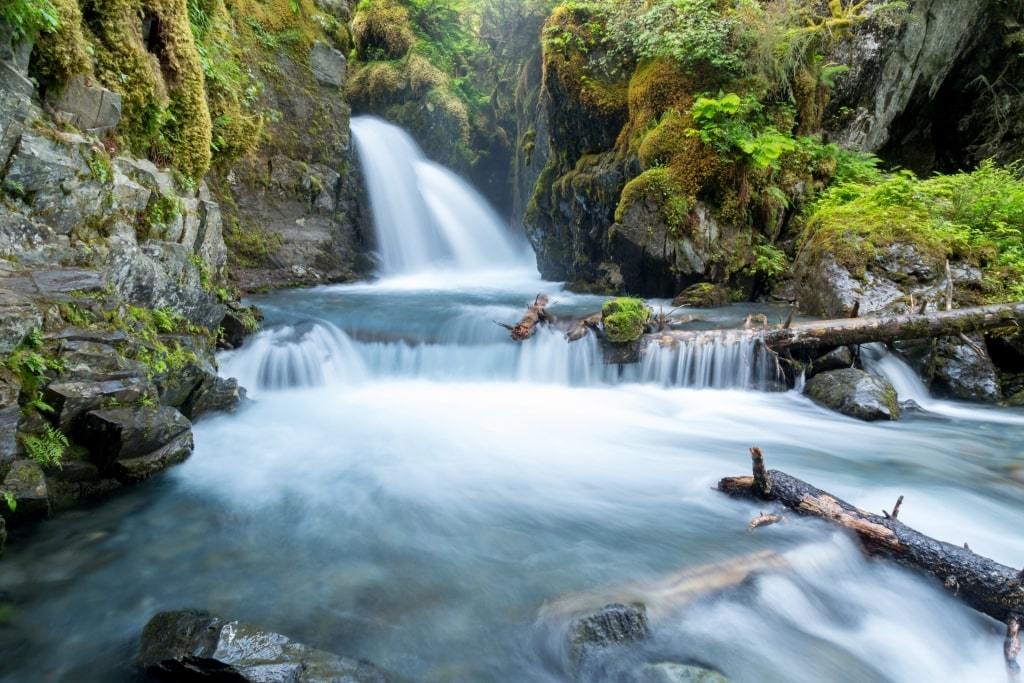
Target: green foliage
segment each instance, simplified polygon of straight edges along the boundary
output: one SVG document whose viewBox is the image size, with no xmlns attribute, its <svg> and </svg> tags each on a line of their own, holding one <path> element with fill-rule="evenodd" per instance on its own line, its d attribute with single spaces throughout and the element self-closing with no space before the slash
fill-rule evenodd
<svg viewBox="0 0 1024 683">
<path fill-rule="evenodd" d="M 719 93 L 718 97 L 700 97 L 693 103 L 692 114 L 695 126 L 689 133 L 715 149 L 727 159 L 736 159 L 748 161 L 754 169 L 779 169 L 781 155 L 795 150 L 798 144 L 793 137 L 782 133 L 767 123 L 762 115 L 763 106 L 753 97 L 741 98 L 735 93 Z"/>
<path fill-rule="evenodd" d="M 653 312 L 643 299 L 629 297 L 622 297 L 606 301 L 602 307 L 602 326 L 605 334 L 612 343 L 625 343 L 637 340 L 644 332 Z"/>
<path fill-rule="evenodd" d="M 786 272 L 790 265 L 785 253 L 773 245 L 761 242 L 753 247 L 754 260 L 750 268 L 751 275 L 761 275 L 770 280 L 774 279 Z"/>
<path fill-rule="evenodd" d="M 988 287 L 986 298 L 991 301 L 1024 300 L 1024 183 L 1021 178 L 1024 167 L 1019 163 L 1001 167 L 987 160 L 974 171 L 920 179 L 908 171 L 900 171 L 878 180 L 851 180 L 839 183 L 825 192 L 811 207 L 807 224 L 807 238 L 814 247 L 831 253 L 854 273 L 862 273 L 874 256 L 894 242 L 907 242 L 915 245 L 922 254 L 937 265 L 947 258 L 964 260 L 981 267 Z"/>
<path fill-rule="evenodd" d="M 25 434 L 21 436 L 23 444 L 29 457 L 41 467 L 45 468 L 52 467 L 62 468 L 62 460 L 65 452 L 70 444 L 66 435 L 51 425 L 47 424 L 43 428 L 43 432 L 36 434 Z"/>
<path fill-rule="evenodd" d="M 94 149 L 89 152 L 86 161 L 92 178 L 101 184 L 106 184 L 112 180 L 113 174 L 110 157 L 105 151 Z"/>
<path fill-rule="evenodd" d="M 6 503 L 8 507 L 11 512 L 15 512 L 17 508 L 17 501 L 13 493 L 9 491 L 5 491 L 3 495 Z"/>
<path fill-rule="evenodd" d="M 54 33 L 61 27 L 57 8 L 51 0 L 6 0 L 0 7 L 0 17 L 6 21 L 12 29 L 12 36 L 15 41 L 24 38 L 32 39 L 39 33 Z"/>
</svg>

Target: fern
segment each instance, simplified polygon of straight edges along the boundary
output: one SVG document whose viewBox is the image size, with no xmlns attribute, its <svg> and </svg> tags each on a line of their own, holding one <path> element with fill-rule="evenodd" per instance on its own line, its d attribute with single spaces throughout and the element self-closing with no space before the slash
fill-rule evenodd
<svg viewBox="0 0 1024 683">
<path fill-rule="evenodd" d="M 15 497 L 13 493 L 9 491 L 5 491 L 3 495 L 7 505 L 11 512 L 15 512 L 17 507 L 17 502 Z"/>
<path fill-rule="evenodd" d="M 27 434 L 23 436 L 23 443 L 29 457 L 40 466 L 45 468 L 55 466 L 62 469 L 62 461 L 66 448 L 70 445 L 67 436 L 57 429 L 50 425 L 45 425 L 41 434 Z"/>
</svg>

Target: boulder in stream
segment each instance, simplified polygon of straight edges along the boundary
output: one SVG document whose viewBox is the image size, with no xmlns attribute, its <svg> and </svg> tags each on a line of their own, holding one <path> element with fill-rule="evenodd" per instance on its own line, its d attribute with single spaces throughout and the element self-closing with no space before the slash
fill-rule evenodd
<svg viewBox="0 0 1024 683">
<path fill-rule="evenodd" d="M 311 648 L 279 634 L 239 621 L 228 621 L 198 609 L 157 613 L 144 628 L 137 664 L 157 680 L 178 683 L 202 682 L 213 683 L 388 683 L 391 679 L 371 663 L 343 657 Z"/>
<path fill-rule="evenodd" d="M 898 420 L 900 415 L 897 394 L 891 383 L 881 376 L 869 374 L 859 369 L 848 368 L 817 374 L 806 383 L 805 392 L 812 400 L 821 405 L 853 418 L 869 421 L 880 420 Z"/>
</svg>

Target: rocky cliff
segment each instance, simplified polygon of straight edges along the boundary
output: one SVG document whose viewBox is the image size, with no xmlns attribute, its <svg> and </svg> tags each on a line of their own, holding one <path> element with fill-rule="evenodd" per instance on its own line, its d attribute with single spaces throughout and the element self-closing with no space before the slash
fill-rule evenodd
<svg viewBox="0 0 1024 683">
<path fill-rule="evenodd" d="M 557 9 L 545 25 L 540 89 L 522 88 L 522 109 L 533 116 L 520 139 L 517 167 L 537 173 L 531 199 L 523 207 L 524 223 L 545 277 L 573 282 L 580 288 L 668 297 L 696 282 L 715 282 L 730 285 L 741 299 L 777 291 L 787 299 L 785 266 L 801 244 L 801 208 L 836 176 L 835 148 L 877 153 L 883 162 L 924 172 L 969 169 L 990 156 L 1007 163 L 1020 157 L 1022 131 L 1012 112 L 1020 100 L 1010 85 L 1020 66 L 1020 12 L 1012 4 L 919 0 L 898 11 L 858 14 L 860 6 L 842 4 L 816 15 L 808 5 L 803 27 L 778 32 L 774 45 L 785 47 L 788 63 L 773 62 L 768 74 L 757 50 L 748 50 L 739 68 L 715 64 L 715 56 L 669 60 L 643 52 L 644 43 L 631 52 L 609 41 L 621 17 L 581 6 Z M 744 31 L 755 25 L 767 36 L 780 22 L 767 5 L 762 12 L 731 16 L 738 28 L 723 45 L 735 49 Z M 676 27 L 685 42 L 688 31 L 702 31 L 702 41 L 715 36 L 695 25 Z M 630 17 L 635 33 L 652 29 Z"/>
</svg>

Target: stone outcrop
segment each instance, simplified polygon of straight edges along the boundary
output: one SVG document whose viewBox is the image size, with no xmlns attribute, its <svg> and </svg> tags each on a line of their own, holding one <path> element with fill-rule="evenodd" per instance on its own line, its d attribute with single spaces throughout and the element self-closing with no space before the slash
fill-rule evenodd
<svg viewBox="0 0 1024 683">
<path fill-rule="evenodd" d="M 215 332 L 227 309 L 214 289 L 224 290 L 227 258 L 220 208 L 204 185 L 181 187 L 169 172 L 148 161 L 116 156 L 96 138 L 25 123 L 31 118 L 43 120 L 12 73 L 24 76 L 28 58 L 12 48 L 9 36 L 0 36 L 0 66 L 8 76 L 0 77 L 0 144 L 5 155 L 0 180 L 0 354 L 6 361 L 0 368 L 0 512 L 6 527 L 37 520 L 80 500 L 103 495 L 127 483 L 144 479 L 187 457 L 192 451 L 191 419 L 211 410 L 234 409 L 245 395 L 235 382 L 218 377 L 214 363 Z M 117 123 L 117 97 L 83 80 L 73 84 L 49 104 L 67 122 L 93 133 Z"/>
<path fill-rule="evenodd" d="M 805 393 L 817 403 L 847 416 L 866 421 L 885 420 L 898 420 L 900 414 L 897 394 L 891 384 L 883 377 L 869 374 L 859 369 L 848 368 L 820 373 L 811 378 L 805 386 Z"/>
<path fill-rule="evenodd" d="M 371 663 L 342 657 L 311 648 L 281 635 L 244 622 L 223 619 L 197 610 L 158 613 L 150 620 L 143 632 L 136 664 L 156 680 L 173 682 L 204 681 L 231 683 L 387 683 L 392 679 Z"/>
</svg>

